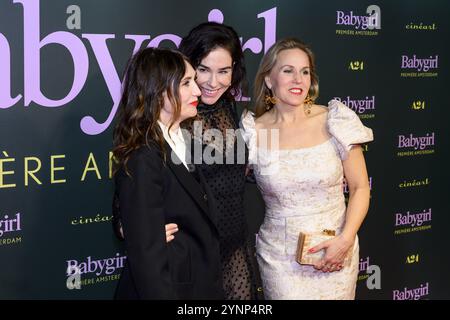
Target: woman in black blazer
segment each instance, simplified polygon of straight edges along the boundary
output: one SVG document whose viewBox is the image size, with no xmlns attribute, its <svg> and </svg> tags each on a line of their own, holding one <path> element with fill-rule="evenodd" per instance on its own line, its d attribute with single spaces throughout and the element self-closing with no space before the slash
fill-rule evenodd
<svg viewBox="0 0 450 320">
<path fill-rule="evenodd" d="M 127 258 L 116 292 L 116 299 L 222 299 L 222 285 L 217 224 L 213 205 L 208 200 L 210 192 L 201 173 L 190 174 L 185 157 L 187 153 L 179 125 L 183 120 L 195 116 L 200 91 L 195 82 L 195 71 L 184 56 L 175 51 L 152 48 L 147 48 L 136 53 L 130 61 L 126 72 L 116 128 L 114 134 L 114 156 L 116 161 L 114 210 L 119 212 L 124 235 Z M 169 243 L 166 242 L 165 226 L 169 223 L 176 223 L 180 229 L 175 239 Z"/>
</svg>

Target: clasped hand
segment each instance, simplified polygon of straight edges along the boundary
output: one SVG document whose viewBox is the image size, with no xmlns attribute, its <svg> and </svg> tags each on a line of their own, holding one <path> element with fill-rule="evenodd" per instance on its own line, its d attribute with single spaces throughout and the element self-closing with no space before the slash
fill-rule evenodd
<svg viewBox="0 0 450 320">
<path fill-rule="evenodd" d="M 345 237 L 342 234 L 330 239 L 322 242 L 317 245 L 309 250 L 308 252 L 312 253 L 317 252 L 321 250 L 325 250 L 325 254 L 323 258 L 313 266 L 316 270 L 320 270 L 324 272 L 329 272 L 340 271 L 344 266 L 344 261 L 346 257 L 354 242 L 354 237 L 353 239 Z"/>
</svg>

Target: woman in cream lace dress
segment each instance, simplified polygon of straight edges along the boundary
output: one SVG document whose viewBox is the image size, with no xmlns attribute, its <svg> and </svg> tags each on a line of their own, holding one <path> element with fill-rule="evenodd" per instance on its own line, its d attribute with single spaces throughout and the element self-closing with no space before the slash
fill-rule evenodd
<svg viewBox="0 0 450 320">
<path fill-rule="evenodd" d="M 257 183 L 266 205 L 265 218 L 257 237 L 257 255 L 265 297 L 269 299 L 354 299 L 358 270 L 359 250 L 357 232 L 368 210 L 370 193 L 366 167 L 360 144 L 373 140 L 372 131 L 364 126 L 353 111 L 338 101 L 330 101 L 328 108 L 312 104 L 319 92 L 312 51 L 297 39 L 285 39 L 277 42 L 265 55 L 256 76 L 255 89 L 256 115 L 249 112 L 243 115 L 241 124 L 244 131 L 244 137 L 249 148 L 249 161 L 252 165 Z M 295 260 L 299 232 L 316 233 L 325 229 L 336 230 L 336 237 L 317 245 L 312 252 L 325 251 L 324 257 L 314 265 L 300 265 Z M 343 192 L 343 180 L 344 174 L 349 185 L 350 195 L 347 209 Z"/>
</svg>

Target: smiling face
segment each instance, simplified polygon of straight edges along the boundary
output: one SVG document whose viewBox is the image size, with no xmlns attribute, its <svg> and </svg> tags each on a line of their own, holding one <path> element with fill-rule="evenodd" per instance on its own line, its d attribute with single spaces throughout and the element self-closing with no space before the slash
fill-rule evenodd
<svg viewBox="0 0 450 320">
<path fill-rule="evenodd" d="M 232 71 L 233 63 L 231 55 L 226 49 L 220 47 L 211 51 L 206 57 L 202 59 L 196 70 L 197 77 L 196 81 L 201 91 L 201 99 L 204 104 L 211 105 L 216 103 L 219 99 L 230 86 L 232 79 Z"/>
<path fill-rule="evenodd" d="M 282 106 L 286 106 L 297 107 L 302 105 L 309 91 L 311 85 L 310 64 L 307 54 L 301 50 L 296 48 L 281 51 L 278 55 L 277 61 L 271 71 L 269 75 L 265 77 L 265 82 L 268 88 L 271 89 L 273 94 L 277 100 L 277 105 Z"/>
</svg>

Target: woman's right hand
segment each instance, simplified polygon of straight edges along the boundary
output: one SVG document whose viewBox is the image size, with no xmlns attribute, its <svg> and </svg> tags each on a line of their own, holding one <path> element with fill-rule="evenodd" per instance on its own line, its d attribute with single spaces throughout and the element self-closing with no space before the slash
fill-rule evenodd
<svg viewBox="0 0 450 320">
<path fill-rule="evenodd" d="M 346 238 L 341 234 L 333 238 L 322 242 L 317 245 L 309 250 L 310 253 L 317 252 L 321 250 L 325 250 L 325 256 L 317 263 L 313 266 L 316 270 L 320 270 L 324 272 L 328 272 L 339 271 L 343 268 L 345 259 L 348 254 L 349 250 L 353 249 L 353 244 L 355 240 L 355 237 L 351 238 Z"/>
<path fill-rule="evenodd" d="M 178 231 L 178 227 L 177 224 L 171 223 L 165 225 L 166 237 L 166 242 L 168 243 L 174 239 L 174 234 Z"/>
</svg>

